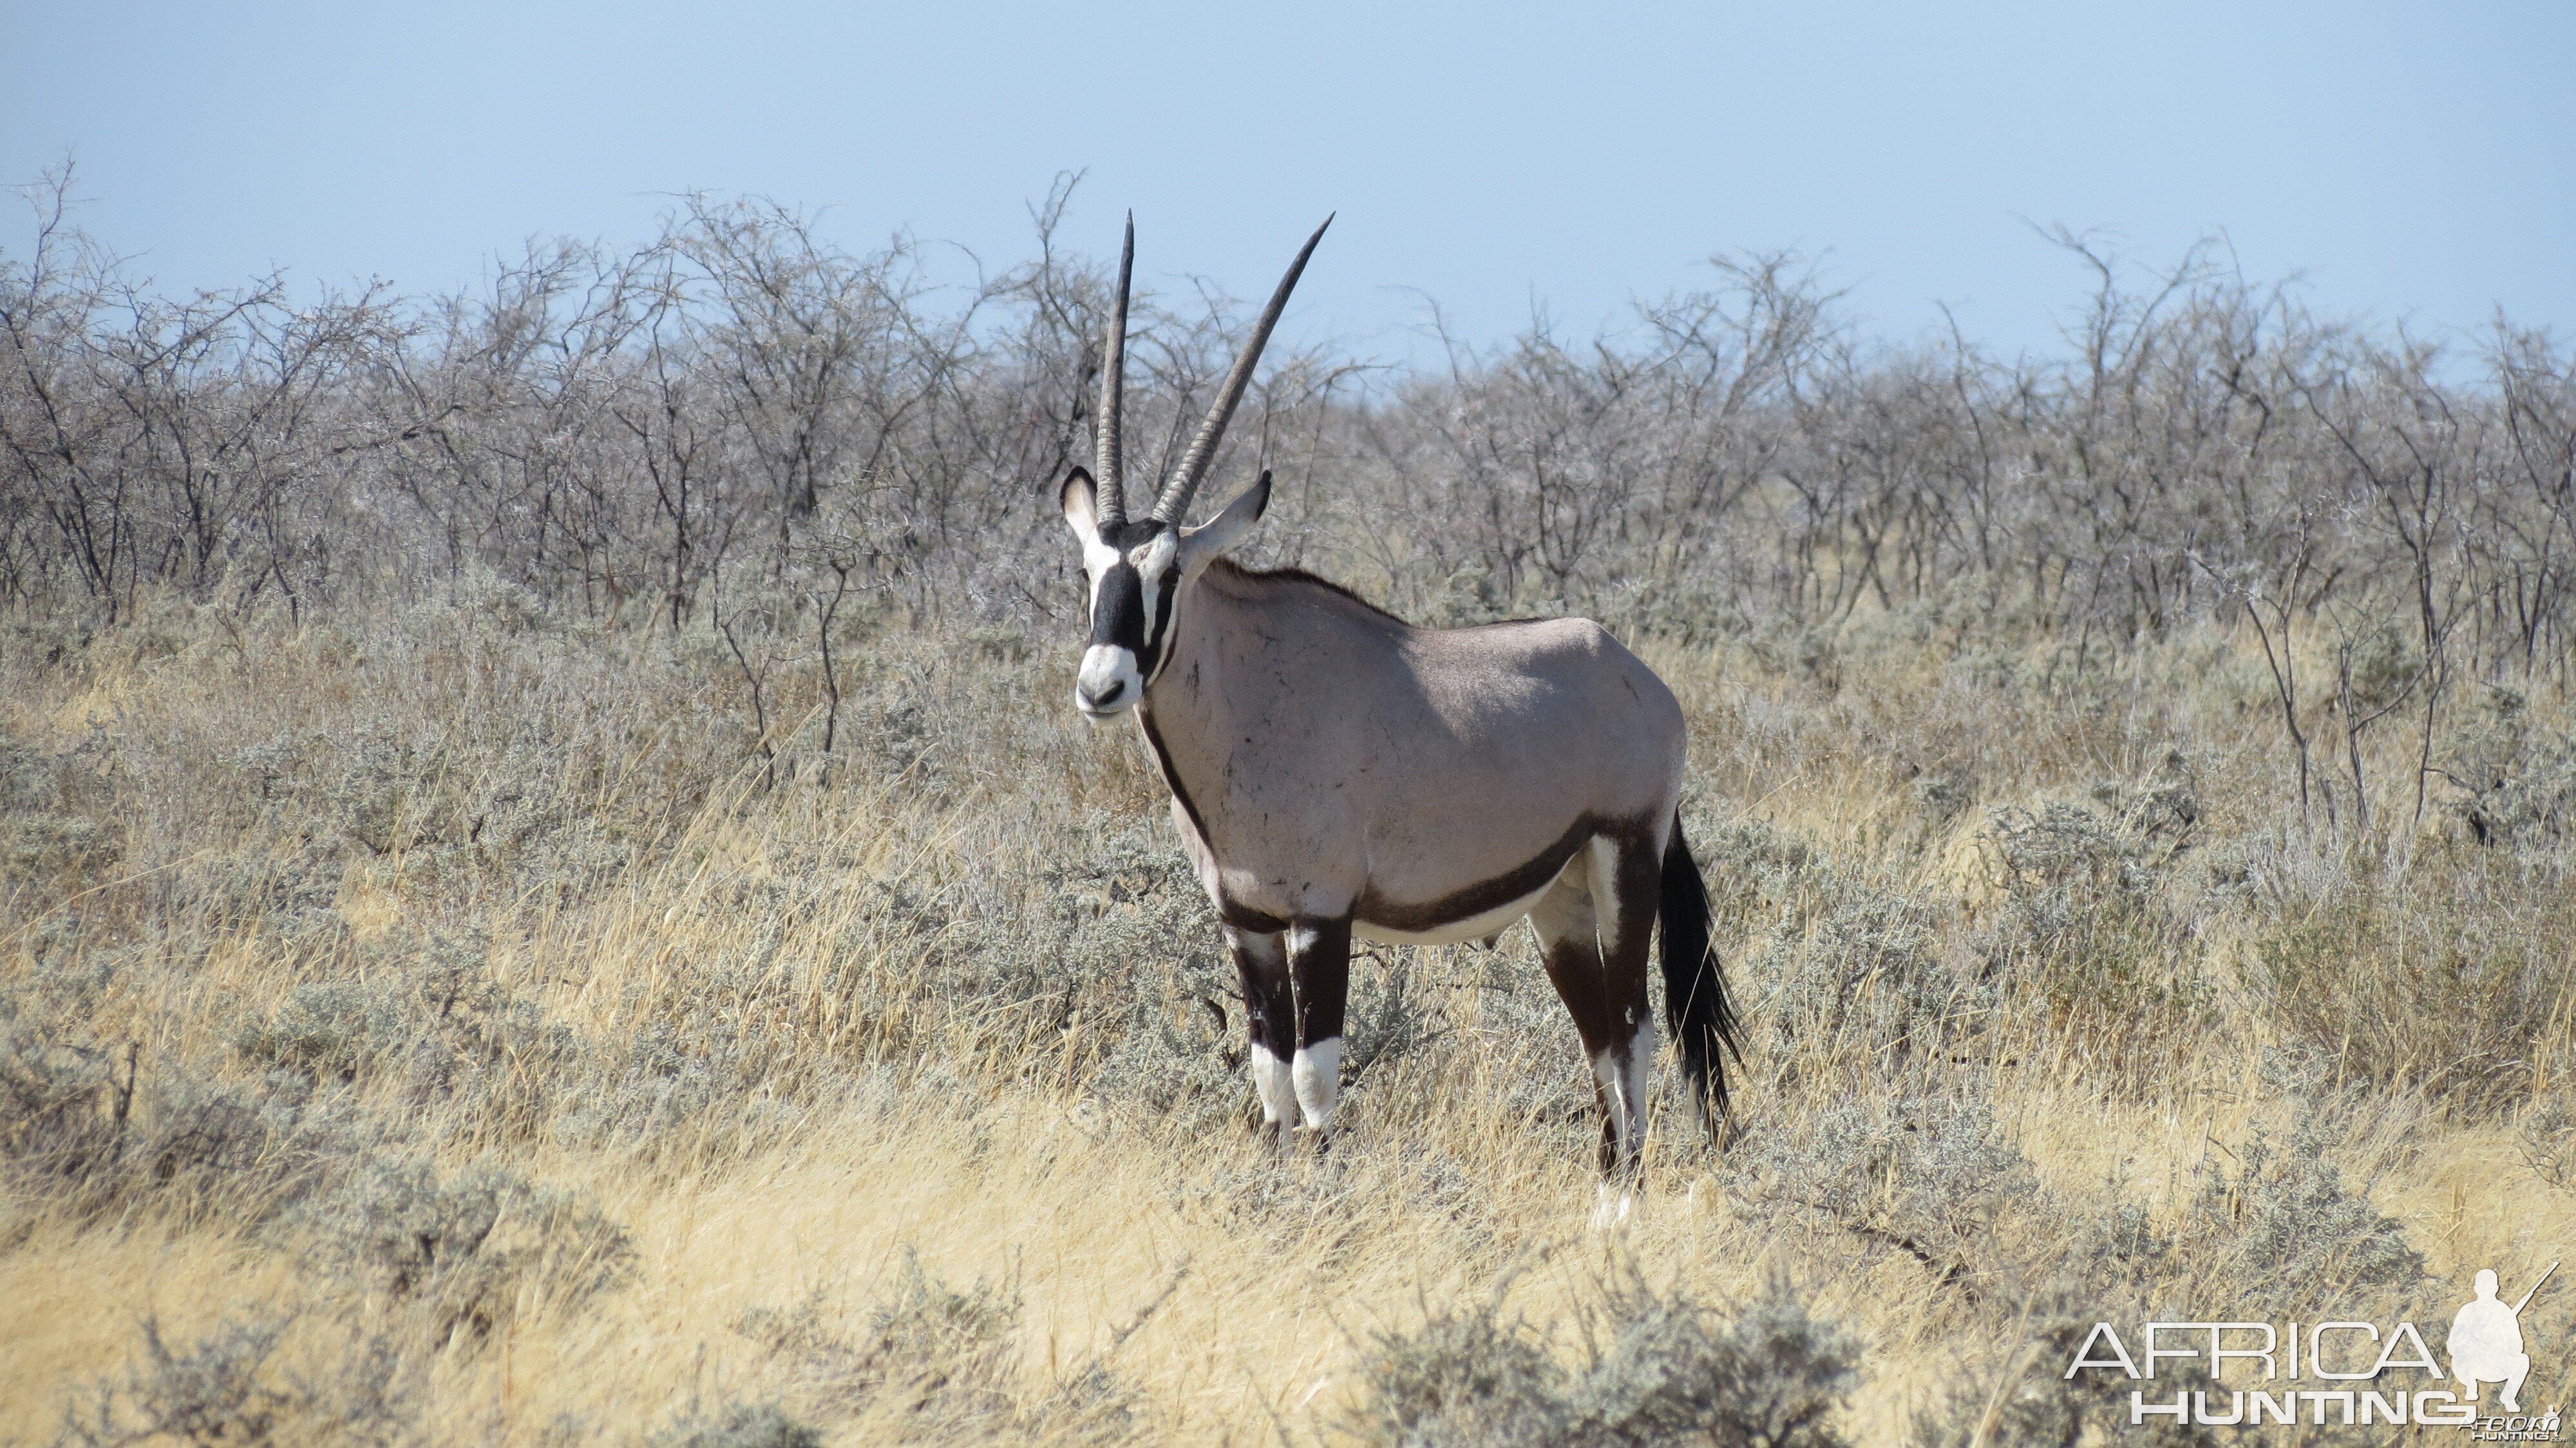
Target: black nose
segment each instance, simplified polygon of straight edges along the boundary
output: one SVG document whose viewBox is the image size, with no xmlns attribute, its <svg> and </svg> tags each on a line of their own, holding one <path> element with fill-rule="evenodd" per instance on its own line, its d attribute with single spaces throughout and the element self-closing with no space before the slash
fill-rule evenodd
<svg viewBox="0 0 2576 1448">
<path fill-rule="evenodd" d="M 1091 709 L 1103 709 L 1116 702 L 1124 693 L 1127 684 L 1123 678 L 1115 681 L 1103 692 L 1095 695 L 1086 688 L 1077 688 L 1081 701 Z"/>
</svg>

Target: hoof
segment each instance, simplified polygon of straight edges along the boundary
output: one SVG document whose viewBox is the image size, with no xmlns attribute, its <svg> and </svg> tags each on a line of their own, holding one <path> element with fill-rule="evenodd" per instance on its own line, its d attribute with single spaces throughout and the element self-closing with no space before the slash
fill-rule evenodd
<svg viewBox="0 0 2576 1448">
<path fill-rule="evenodd" d="M 1616 1191 L 1605 1182 L 1597 1190 L 1596 1204 L 1590 1219 L 1590 1228 L 1595 1231 L 1607 1231 L 1624 1227 L 1631 1218 L 1634 1202 L 1633 1194 L 1625 1190 Z"/>
<path fill-rule="evenodd" d="M 1319 1158 L 1328 1153 L 1335 1134 L 1330 1127 L 1322 1128 L 1299 1126 L 1292 1129 L 1286 1134 L 1293 1154 Z"/>
</svg>

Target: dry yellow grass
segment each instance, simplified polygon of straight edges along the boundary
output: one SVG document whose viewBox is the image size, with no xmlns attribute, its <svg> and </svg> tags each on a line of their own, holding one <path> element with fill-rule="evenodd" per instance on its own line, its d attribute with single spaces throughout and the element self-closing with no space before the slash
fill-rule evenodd
<svg viewBox="0 0 2576 1448">
<path fill-rule="evenodd" d="M 469 618 L 385 625 L 382 637 L 271 624 L 242 643 L 182 616 L 99 643 L 75 668 L 21 668 L 0 711 L 0 733 L 61 766 L 83 791 L 19 806 L 114 821 L 115 859 L 57 859 L 7 887 L 0 974 L 19 1018 L 136 1056 L 146 1079 L 256 1080 L 242 1037 L 299 981 L 403 979 L 433 931 L 479 930 L 494 985 L 599 1053 L 719 1025 L 769 1043 L 755 1088 L 634 1133 L 549 1134 L 573 1089 L 515 1063 L 552 1101 L 474 1119 L 381 1073 L 321 1085 L 449 1170 L 495 1162 L 541 1186 L 586 1196 L 633 1244 L 631 1280 L 585 1297 L 530 1274 L 491 1339 L 404 1348 L 410 1432 L 436 1443 L 631 1442 L 710 1404 L 775 1400 L 851 1442 L 925 1431 L 880 1407 L 833 1408 L 809 1372 L 740 1329 L 749 1313 L 813 1304 L 826 1321 L 860 1322 L 913 1254 L 938 1279 L 1013 1283 L 1023 1302 L 1011 1352 L 1030 1393 L 1096 1362 L 1126 1386 L 1137 1435 L 1170 1442 L 1310 1441 L 1365 1398 L 1371 1342 L 1448 1306 L 1494 1298 L 1566 1346 L 1603 1283 L 1630 1269 L 1714 1303 L 1749 1298 L 1779 1271 L 1866 1346 L 1862 1384 L 1837 1421 L 1852 1442 L 1895 1443 L 1965 1380 L 2013 1357 L 2035 1302 L 2062 1306 L 2076 1216 L 2130 1205 L 2191 1252 L 2210 1248 L 2195 1213 L 2256 1136 L 2320 1118 L 2324 1153 L 2423 1258 L 2428 1284 L 2374 1303 L 2449 1304 L 2480 1265 L 2519 1281 L 2576 1246 L 2576 1194 L 2537 1175 L 2519 1124 L 2566 1066 L 2564 1015 L 2531 1032 L 2536 1060 L 2504 1109 L 2465 1110 L 2402 1082 L 2299 1074 L 2257 947 L 2281 929 L 2281 909 L 2230 906 L 2168 870 L 2153 897 L 2181 953 L 2137 969 L 2195 985 L 2147 1015 L 2095 1015 L 2058 997 L 2026 952 L 1956 1051 L 1927 1061 L 1849 1021 L 1834 1037 L 1766 1044 L 1764 1012 L 1801 1008 L 1777 973 L 1821 925 L 1772 901 L 1737 909 L 1725 946 L 1753 1032 L 1744 1145 L 1723 1158 L 1659 1134 L 1641 1212 L 1623 1231 L 1596 1233 L 1585 1134 L 1519 1085 L 1580 1080 L 1569 1027 L 1554 1045 L 1481 1014 L 1489 960 L 1465 948 L 1407 955 L 1448 1033 L 1359 1084 L 1349 1133 L 1325 1160 L 1278 1163 L 1230 1126 L 1184 1128 L 1093 1089 L 1115 1022 L 1072 1011 L 1060 1028 L 950 1009 L 906 984 L 972 921 L 906 924 L 892 901 L 1020 900 L 1103 820 L 1159 824 L 1159 795 L 1132 739 L 1074 725 L 1047 666 L 971 661 L 940 637 L 878 637 L 870 677 L 929 718 L 930 754 L 854 750 L 831 784 L 754 789 L 725 714 L 686 704 L 698 677 L 681 642 L 643 663 L 583 640 L 514 638 Z M 2136 653 L 2080 693 L 1970 688 L 1923 653 L 1858 655 L 1834 690 L 1724 654 L 1655 652 L 1693 716 L 1696 817 L 1801 844 L 1818 864 L 1794 890 L 1876 890 L 1929 911 L 1939 960 L 1967 959 L 2013 908 L 1989 811 L 2086 798 L 2098 780 L 2146 780 L 2169 747 L 2193 754 L 2199 814 L 2189 858 L 2257 848 L 2271 870 L 2341 871 L 2284 816 L 2283 756 L 2243 649 L 2202 636 Z M 222 1190 L 183 1212 L 144 1196 L 81 1212 L 43 1183 L 13 1178 L 0 1221 L 0 1442 L 47 1442 L 69 1403 L 124 1380 L 147 1316 L 176 1344 L 246 1316 L 299 1313 L 269 1372 L 326 1378 L 400 1306 L 379 1289 L 313 1269 L 299 1219 L 246 1222 Z M 2031 1174 L 2028 1200 L 1996 1202 L 1950 1274 L 1866 1229 L 1869 1192 L 1895 1201 L 1903 1181 L 1864 1182 L 1860 1217 L 1788 1210 L 1747 1173 L 1856 1101 L 1972 1094 Z M 262 740 L 308 738 L 317 779 L 369 728 L 416 742 L 386 809 L 322 824 L 323 786 L 245 804 Z M 537 828 L 611 819 L 623 828 L 517 874 L 440 831 L 506 792 L 556 801 Z M 2166 1269 L 2159 1299 L 2225 1316 L 2281 1300 L 2212 1258 Z M 2536 1354 L 2546 1395 L 2567 1390 L 2564 1309 L 2550 1309 Z M 2512 903 L 2564 970 L 2564 914 L 2528 891 Z M 77 1017 L 47 1016 L 46 979 L 105 970 Z M 1973 780 L 1974 806 L 1944 815 L 1918 782 L 1951 767 Z M 1722 896 L 1752 867 L 1724 853 L 1707 864 Z M 346 865 L 289 901 L 321 848 Z M 288 1414 L 279 1441 L 334 1436 Z M 2434 830 L 2393 850 L 2458 851 Z"/>
</svg>

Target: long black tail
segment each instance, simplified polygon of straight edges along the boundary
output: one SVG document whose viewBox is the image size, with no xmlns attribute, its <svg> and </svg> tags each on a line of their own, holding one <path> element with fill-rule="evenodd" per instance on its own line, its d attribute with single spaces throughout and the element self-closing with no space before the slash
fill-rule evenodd
<svg viewBox="0 0 2576 1448">
<path fill-rule="evenodd" d="M 1730 1107 L 1722 1054 L 1741 1058 L 1736 1043 L 1737 1020 L 1725 994 L 1721 966 L 1711 941 L 1711 914 L 1705 887 L 1685 840 L 1677 812 L 1662 864 L 1660 899 L 1661 957 L 1666 989 L 1667 1025 L 1676 1043 L 1691 1099 L 1713 1133 L 1720 1127 Z"/>
</svg>

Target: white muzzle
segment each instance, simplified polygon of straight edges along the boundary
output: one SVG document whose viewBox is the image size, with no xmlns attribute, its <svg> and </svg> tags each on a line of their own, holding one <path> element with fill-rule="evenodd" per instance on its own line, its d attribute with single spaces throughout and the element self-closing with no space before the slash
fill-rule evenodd
<svg viewBox="0 0 2576 1448">
<path fill-rule="evenodd" d="M 1133 651 L 1113 645 L 1093 645 L 1085 651 L 1078 673 L 1074 700 L 1079 711 L 1092 720 L 1106 719 L 1133 705 L 1141 697 L 1143 682 Z"/>
</svg>

